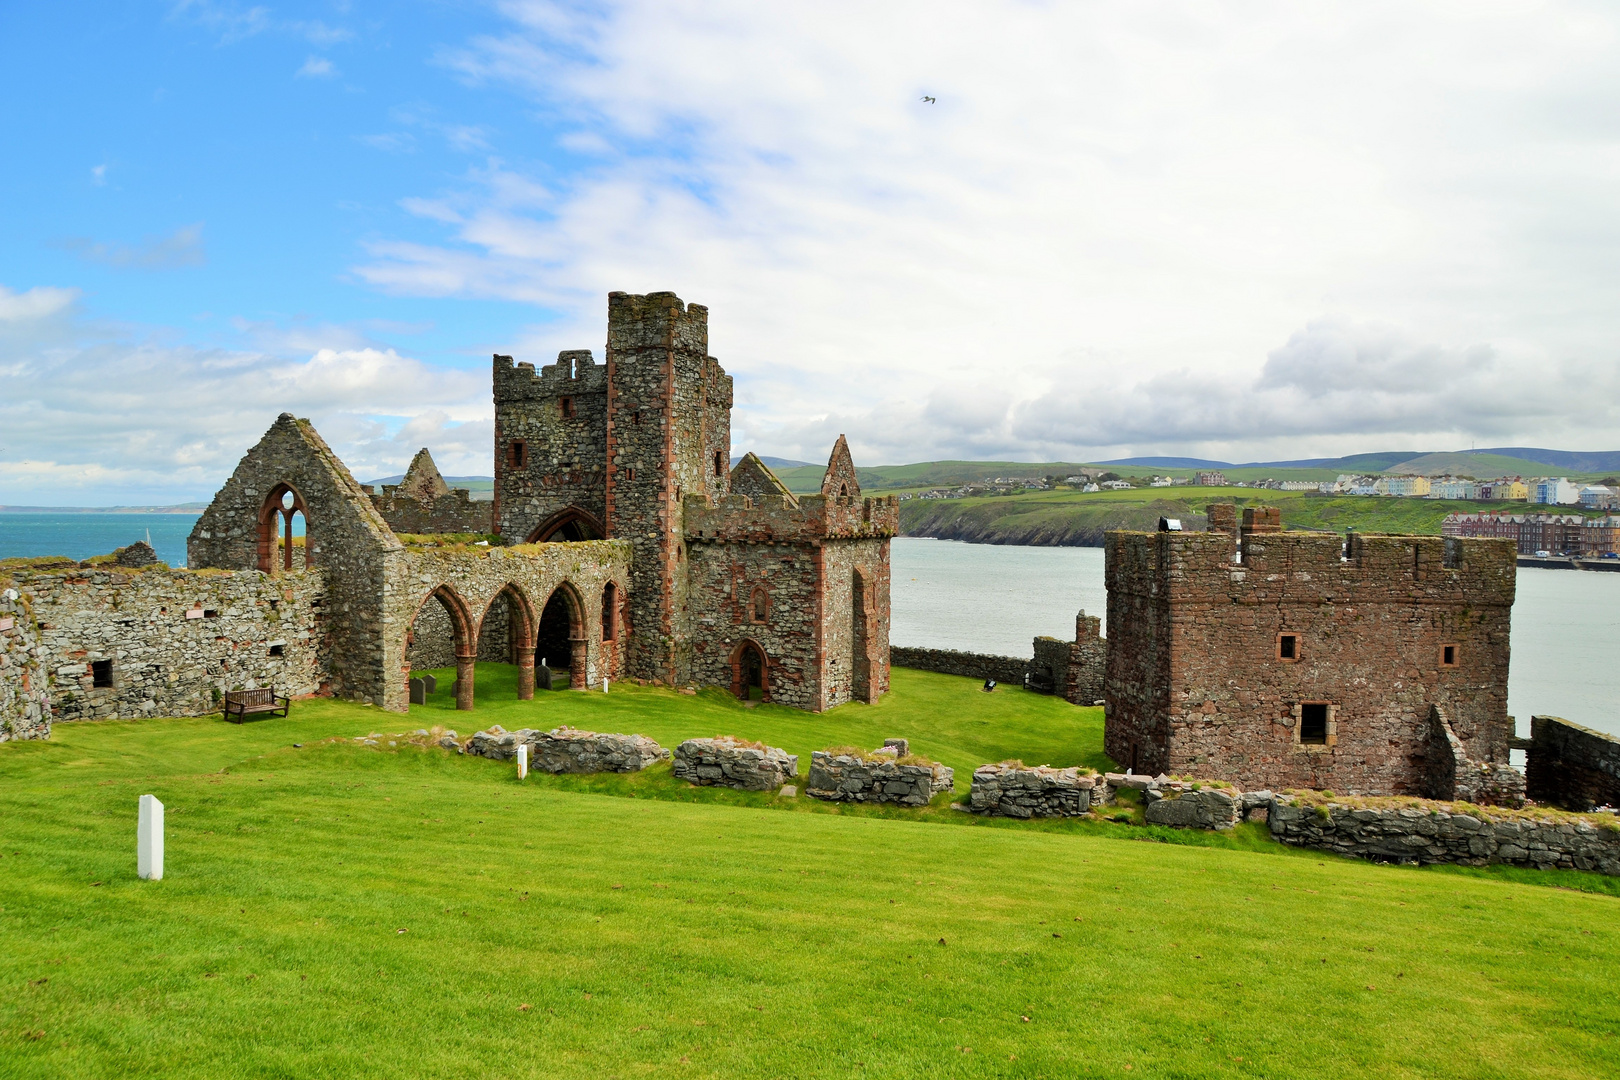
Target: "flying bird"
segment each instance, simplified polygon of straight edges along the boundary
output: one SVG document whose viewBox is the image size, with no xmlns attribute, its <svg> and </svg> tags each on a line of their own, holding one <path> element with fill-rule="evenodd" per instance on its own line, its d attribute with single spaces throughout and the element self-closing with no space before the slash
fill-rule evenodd
<svg viewBox="0 0 1620 1080">
<path fill-rule="evenodd" d="M 932 104 L 932 103 L 936 103 L 936 98 L 933 96 L 924 95 L 921 99 L 924 102 Z"/>
</svg>

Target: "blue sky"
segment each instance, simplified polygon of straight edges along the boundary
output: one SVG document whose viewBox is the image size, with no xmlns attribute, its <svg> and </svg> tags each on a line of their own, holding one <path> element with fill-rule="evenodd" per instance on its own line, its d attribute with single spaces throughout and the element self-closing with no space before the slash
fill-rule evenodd
<svg viewBox="0 0 1620 1080">
<path fill-rule="evenodd" d="M 728 0 L 575 4 L 506 0 L 500 3 L 131 3 L 0 5 L 0 504 L 97 504 L 205 499 L 279 411 L 309 415 L 361 479 L 397 471 L 425 444 L 449 474 L 490 471 L 489 353 L 544 363 L 560 349 L 602 345 L 606 291 L 670 289 L 711 307 L 711 349 L 737 380 L 736 447 L 819 461 L 840 432 L 865 463 L 960 457 L 1084 460 L 1153 452 L 1239 459 L 1500 444 L 1619 448 L 1620 28 L 1613 8 L 1591 4 L 841 3 L 772 6 Z"/>
</svg>

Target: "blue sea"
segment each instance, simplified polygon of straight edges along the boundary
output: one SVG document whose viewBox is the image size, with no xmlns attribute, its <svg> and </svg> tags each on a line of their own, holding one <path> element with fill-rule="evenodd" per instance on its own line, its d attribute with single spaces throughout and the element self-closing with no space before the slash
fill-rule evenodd
<svg viewBox="0 0 1620 1080">
<path fill-rule="evenodd" d="M 80 560 L 108 553 L 137 541 L 149 539 L 159 558 L 173 566 L 184 566 L 186 561 L 186 541 L 199 513 L 33 513 L 3 512 L 0 516 L 0 558 L 60 555 Z"/>
</svg>

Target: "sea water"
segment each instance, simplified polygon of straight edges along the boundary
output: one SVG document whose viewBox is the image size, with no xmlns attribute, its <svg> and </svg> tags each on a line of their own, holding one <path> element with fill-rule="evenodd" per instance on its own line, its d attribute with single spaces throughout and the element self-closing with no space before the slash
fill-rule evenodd
<svg viewBox="0 0 1620 1080">
<path fill-rule="evenodd" d="M 986 545 L 918 538 L 897 538 L 892 544 L 891 641 L 899 645 L 957 649 L 1022 657 L 1032 656 L 1031 638 L 1044 634 L 1072 641 L 1075 615 L 1081 609 L 1106 620 L 1103 549 Z M 1555 714 L 1594 729 L 1620 735 L 1620 709 L 1608 677 L 1620 652 L 1620 574 L 1556 569 L 1519 568 L 1513 611 L 1509 682 L 1509 712 L 1516 717 L 1519 734 L 1528 736 L 1531 714 Z"/>
<path fill-rule="evenodd" d="M 186 540 L 199 515 L 195 513 L 31 513 L 0 512 L 0 558 L 60 555 L 79 560 L 105 554 L 138 541 L 150 539 L 158 558 L 172 566 L 185 566 Z"/>
</svg>

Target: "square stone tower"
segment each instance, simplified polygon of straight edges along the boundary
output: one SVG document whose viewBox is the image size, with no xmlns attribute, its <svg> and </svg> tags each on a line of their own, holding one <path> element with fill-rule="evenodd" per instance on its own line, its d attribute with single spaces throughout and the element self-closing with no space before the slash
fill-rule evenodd
<svg viewBox="0 0 1620 1080">
<path fill-rule="evenodd" d="M 674 293 L 630 294 L 610 293 L 607 351 L 606 478 L 603 519 L 609 537 L 631 540 L 635 553 L 631 595 L 632 649 L 628 668 L 633 676 L 685 682 L 691 673 L 691 618 L 682 501 L 691 494 L 720 499 L 728 492 L 732 380 L 708 352 L 707 307 L 684 304 Z"/>
<path fill-rule="evenodd" d="M 537 371 L 531 363 L 515 364 L 511 356 L 494 355 L 493 387 L 495 411 L 494 528 L 512 543 L 603 539 L 606 483 L 608 370 L 595 362 L 589 349 L 560 352 L 556 362 Z"/>
</svg>

